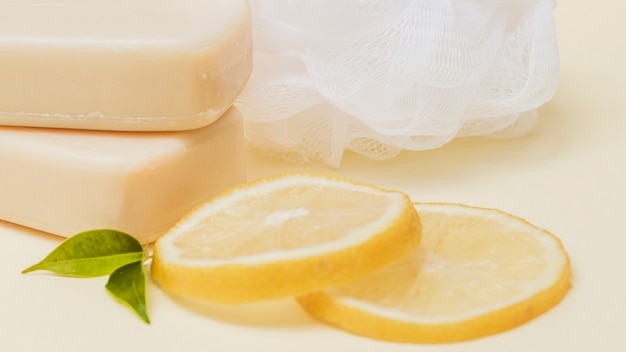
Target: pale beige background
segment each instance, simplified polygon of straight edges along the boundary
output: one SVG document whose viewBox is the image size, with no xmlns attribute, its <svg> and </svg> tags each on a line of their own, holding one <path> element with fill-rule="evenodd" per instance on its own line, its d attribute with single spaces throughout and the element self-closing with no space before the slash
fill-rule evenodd
<svg viewBox="0 0 626 352">
<path fill-rule="evenodd" d="M 238 310 L 211 306 L 194 306 L 168 296 L 150 283 L 149 304 L 153 325 L 147 326 L 109 297 L 104 288 L 105 279 L 75 280 L 41 274 L 22 276 L 20 271 L 45 255 L 59 243 L 57 238 L 5 223 L 0 223 L 0 351 L 360 351 L 509 351 L 626 351 L 626 146 L 626 3 L 618 0 L 592 1 L 559 1 L 555 11 L 561 52 L 561 80 L 555 98 L 540 111 L 540 125 L 527 136 L 512 140 L 469 139 L 456 141 L 438 150 L 402 154 L 394 160 L 378 162 L 348 154 L 340 169 L 292 166 L 250 154 L 250 178 L 290 170 L 317 170 L 341 175 L 407 192 L 413 199 L 423 201 L 452 201 L 502 209 L 520 216 L 559 235 L 571 256 L 573 271 L 573 288 L 561 304 L 536 320 L 509 332 L 469 342 L 434 346 L 383 343 L 347 334 L 318 323 L 307 317 L 290 299 Z"/>
</svg>

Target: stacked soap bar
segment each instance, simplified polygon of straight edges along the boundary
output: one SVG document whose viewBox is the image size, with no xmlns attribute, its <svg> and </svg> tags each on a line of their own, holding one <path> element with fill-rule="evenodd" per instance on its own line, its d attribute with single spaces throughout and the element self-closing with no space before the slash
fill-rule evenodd
<svg viewBox="0 0 626 352">
<path fill-rule="evenodd" d="M 63 236 L 94 228 L 113 228 L 128 232 L 145 242 L 154 240 L 194 206 L 229 186 L 244 181 L 246 177 L 242 117 L 232 104 L 246 83 L 252 69 L 252 43 L 249 8 L 246 0 L 124 0 L 63 0 L 0 0 L 0 219 Z"/>
</svg>

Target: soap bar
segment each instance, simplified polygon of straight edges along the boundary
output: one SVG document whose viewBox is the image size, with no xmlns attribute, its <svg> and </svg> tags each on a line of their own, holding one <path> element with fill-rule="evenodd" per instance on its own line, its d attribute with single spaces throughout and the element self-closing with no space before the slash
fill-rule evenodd
<svg viewBox="0 0 626 352">
<path fill-rule="evenodd" d="M 153 241 L 195 206 L 229 186 L 245 181 L 246 177 L 242 117 L 238 110 L 232 108 L 212 124 L 202 128 L 186 131 L 162 132 L 132 132 L 90 131 L 4 126 L 0 127 L 0 219 L 66 237 L 89 229 L 110 228 L 125 231 L 145 243 Z"/>
<path fill-rule="evenodd" d="M 0 0 L 0 125 L 134 131 L 162 131 L 194 129 L 210 124 L 228 109 L 244 87 L 252 70 L 252 42 L 249 3 L 245 0 L 12 0 Z"/>
</svg>

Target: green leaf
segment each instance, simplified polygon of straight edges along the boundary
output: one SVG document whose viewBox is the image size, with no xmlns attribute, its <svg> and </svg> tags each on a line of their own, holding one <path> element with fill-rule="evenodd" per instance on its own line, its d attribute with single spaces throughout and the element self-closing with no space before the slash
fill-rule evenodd
<svg viewBox="0 0 626 352">
<path fill-rule="evenodd" d="M 94 277 L 108 275 L 117 269 L 126 264 L 142 260 L 143 248 L 137 239 L 123 232 L 109 229 L 100 229 L 82 232 L 71 237 L 62 242 L 59 246 L 40 262 L 22 271 L 22 274 L 38 270 L 47 270 L 61 275 L 79 277 Z"/>
<path fill-rule="evenodd" d="M 116 270 L 111 274 L 107 283 L 106 288 L 114 297 L 134 310 L 136 313 L 145 323 L 150 324 L 150 322 L 147 311 L 145 291 L 145 273 L 141 260 L 125 265 Z"/>
</svg>

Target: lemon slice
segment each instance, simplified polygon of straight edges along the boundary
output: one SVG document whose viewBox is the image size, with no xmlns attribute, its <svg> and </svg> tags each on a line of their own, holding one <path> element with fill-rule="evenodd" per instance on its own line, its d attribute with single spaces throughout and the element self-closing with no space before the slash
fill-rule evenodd
<svg viewBox="0 0 626 352">
<path fill-rule="evenodd" d="M 296 298 L 301 306 L 313 316 L 354 333 L 382 340 L 429 343 L 461 341 L 496 333 L 513 328 L 539 315 L 557 304 L 568 291 L 570 271 L 568 256 L 560 242 L 555 236 L 516 217 L 497 210 L 471 207 L 454 204 L 415 204 L 423 226 L 422 243 L 419 248 L 401 259 L 371 274 L 352 282 Z"/>
<path fill-rule="evenodd" d="M 384 190 L 376 187 L 326 175 L 297 173 L 264 178 L 240 185 L 225 192 L 194 210 L 155 243 L 151 275 L 163 289 L 179 295 L 223 303 L 243 303 L 302 294 L 351 280 L 373 271 L 407 253 L 419 244 L 421 229 L 419 218 L 408 196 L 401 192 Z"/>
</svg>

